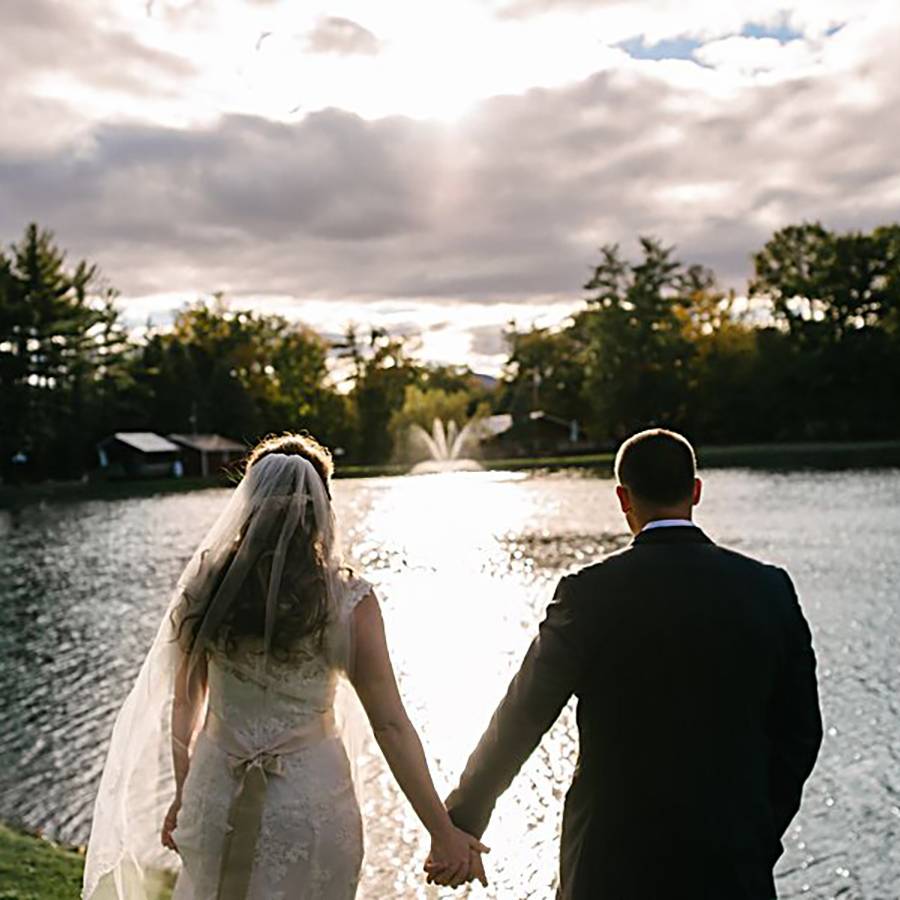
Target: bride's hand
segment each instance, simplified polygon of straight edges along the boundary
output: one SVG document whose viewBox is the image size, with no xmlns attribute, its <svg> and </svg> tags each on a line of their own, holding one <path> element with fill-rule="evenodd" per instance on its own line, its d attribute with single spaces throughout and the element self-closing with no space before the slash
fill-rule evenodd
<svg viewBox="0 0 900 900">
<path fill-rule="evenodd" d="M 181 804 L 181 800 L 180 796 L 176 796 L 169 808 L 166 814 L 162 828 L 161 835 L 161 839 L 162 845 L 178 853 L 178 849 L 172 835 L 177 826 L 177 819 Z"/>
<path fill-rule="evenodd" d="M 476 878 L 486 887 L 487 881 L 481 861 L 480 854 L 490 852 L 489 848 L 463 830 L 451 826 L 444 832 L 432 836 L 431 851 L 425 865 L 429 883 L 434 883 L 445 886 L 457 887 Z"/>
</svg>

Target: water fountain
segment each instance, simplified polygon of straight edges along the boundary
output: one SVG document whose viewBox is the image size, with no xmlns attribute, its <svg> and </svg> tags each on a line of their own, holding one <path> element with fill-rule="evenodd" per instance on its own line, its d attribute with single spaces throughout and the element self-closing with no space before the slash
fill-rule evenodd
<svg viewBox="0 0 900 900">
<path fill-rule="evenodd" d="M 430 434 L 424 427 L 417 424 L 411 426 L 409 432 L 411 443 L 426 452 L 429 458 L 416 464 L 411 470 L 412 474 L 436 473 L 454 471 L 477 471 L 482 468 L 476 460 L 464 455 L 477 446 L 481 438 L 480 419 L 470 419 L 461 429 L 453 419 L 446 424 L 440 419 L 435 417 Z"/>
</svg>

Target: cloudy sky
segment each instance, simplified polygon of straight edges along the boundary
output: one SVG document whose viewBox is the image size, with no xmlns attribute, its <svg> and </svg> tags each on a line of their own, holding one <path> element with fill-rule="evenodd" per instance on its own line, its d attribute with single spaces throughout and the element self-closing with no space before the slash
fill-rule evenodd
<svg viewBox="0 0 900 900">
<path fill-rule="evenodd" d="M 421 333 L 423 355 L 496 372 L 504 323 L 558 322 L 575 307 L 598 245 L 616 240 L 631 252 L 637 233 L 651 233 L 677 245 L 682 259 L 712 265 L 727 285 L 743 288 L 751 254 L 780 225 L 812 218 L 841 229 L 897 220 L 900 207 L 900 2 L 875 0 L 355 0 L 325 4 L 302 0 L 1 0 L 0 16 L 0 240 L 14 241 L 29 220 L 53 229 L 72 255 L 94 259 L 119 291 L 130 321 L 164 321 L 181 302 L 224 290 L 236 302 L 295 316 L 329 334 L 351 320 Z"/>
</svg>

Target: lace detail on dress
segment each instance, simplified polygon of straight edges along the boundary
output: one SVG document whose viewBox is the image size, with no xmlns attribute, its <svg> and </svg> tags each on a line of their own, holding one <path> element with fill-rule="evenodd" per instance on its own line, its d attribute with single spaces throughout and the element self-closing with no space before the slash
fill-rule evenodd
<svg viewBox="0 0 900 900">
<path fill-rule="evenodd" d="M 373 585 L 365 579 L 354 574 L 348 578 L 345 599 L 345 603 L 348 611 L 352 612 L 361 601 L 373 591 Z"/>
<path fill-rule="evenodd" d="M 339 737 L 331 736 L 282 756 L 282 773 L 268 777 L 265 801 L 247 900 L 352 900 L 356 893 L 363 852 L 362 825 L 347 754 Z M 245 640 L 229 654 L 222 645 L 209 648 L 209 706 L 250 748 L 260 748 L 333 709 L 340 672 L 330 640 L 341 638 L 330 634 L 321 649 L 312 642 L 302 642 L 288 660 L 264 659 L 259 640 Z M 203 731 L 196 744 L 184 790 L 183 805 L 175 838 L 182 854 L 183 868 L 172 900 L 215 900 L 227 820 L 236 783 L 227 754 Z M 342 621 L 372 589 L 363 578 L 347 578 Z"/>
</svg>

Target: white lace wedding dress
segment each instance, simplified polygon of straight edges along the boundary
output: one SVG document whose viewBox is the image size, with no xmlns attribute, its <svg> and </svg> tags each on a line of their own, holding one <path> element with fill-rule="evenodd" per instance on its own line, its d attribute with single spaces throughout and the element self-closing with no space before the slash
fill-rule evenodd
<svg viewBox="0 0 900 900">
<path fill-rule="evenodd" d="M 326 644 L 320 649 L 309 641 L 292 660 L 277 662 L 270 655 L 265 677 L 259 671 L 260 649 L 247 641 L 229 654 L 219 645 L 208 656 L 209 713 L 194 746 L 175 835 L 183 866 L 176 883 L 172 900 L 350 900 L 355 897 L 363 853 L 362 825 L 347 753 L 334 725 L 335 696 L 340 674 L 332 660 L 341 656 Z M 347 614 L 372 588 L 365 580 L 354 578 L 346 582 L 342 600 Z"/>
</svg>

